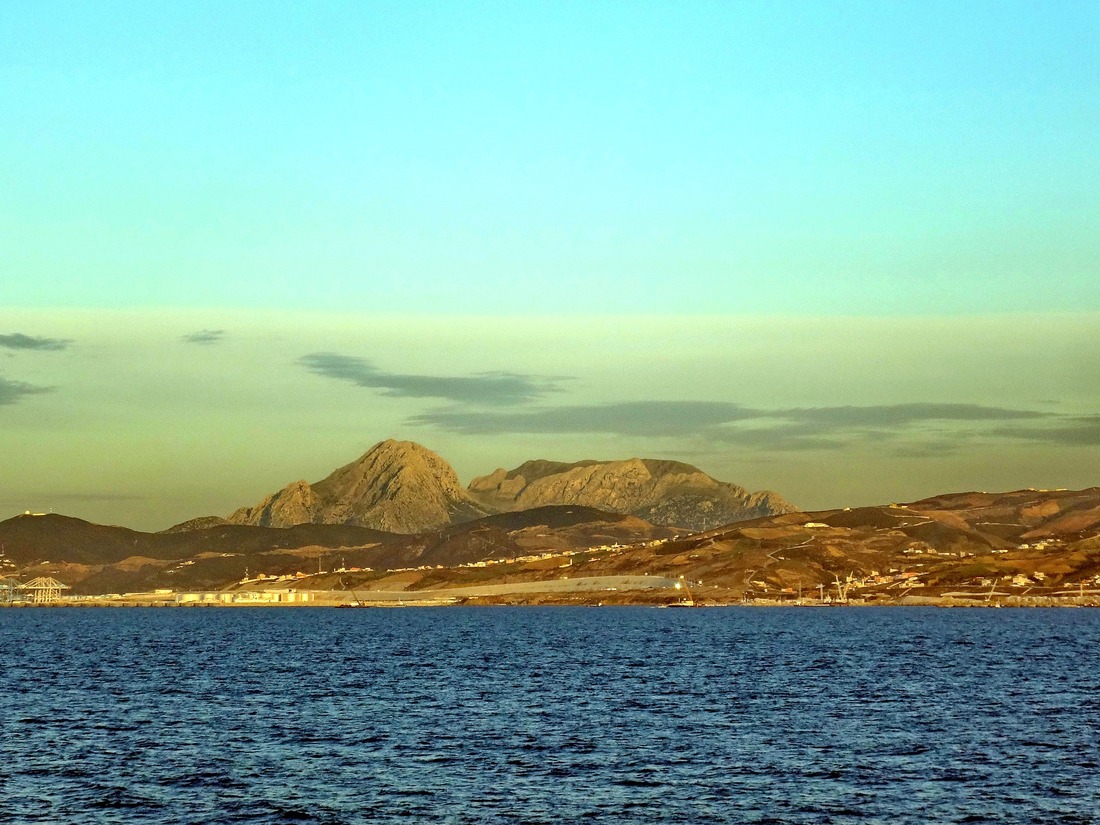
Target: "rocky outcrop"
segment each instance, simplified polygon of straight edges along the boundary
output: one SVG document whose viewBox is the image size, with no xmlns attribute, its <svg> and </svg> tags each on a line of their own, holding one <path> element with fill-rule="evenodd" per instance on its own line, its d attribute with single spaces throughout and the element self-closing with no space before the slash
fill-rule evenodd
<svg viewBox="0 0 1100 825">
<path fill-rule="evenodd" d="M 172 526 L 160 532 L 165 533 L 173 533 L 192 532 L 221 526 L 228 523 L 226 519 L 219 516 L 203 516 L 188 520 Z"/>
<path fill-rule="evenodd" d="M 228 518 L 231 523 L 261 526 L 284 527 L 306 523 L 355 525 L 398 533 L 419 533 L 487 515 L 490 510 L 473 499 L 462 486 L 450 465 L 438 455 L 415 443 L 389 440 L 376 445 L 354 462 L 338 469 L 321 481 L 311 484 L 301 480 L 266 498 L 254 507 L 240 508 Z"/>
<path fill-rule="evenodd" d="M 792 512 L 797 509 L 775 492 L 752 493 L 737 485 L 718 481 L 693 466 L 679 462 L 633 458 L 628 460 L 607 462 L 586 461 L 570 464 L 547 461 L 529 461 L 511 471 L 501 469 L 472 481 L 468 491 L 485 506 L 500 510 L 522 510 L 540 506 L 575 504 L 637 516 L 651 523 L 702 530 L 729 523 Z"/>
<path fill-rule="evenodd" d="M 290 484 L 281 490 L 267 497 L 256 506 L 240 508 L 227 518 L 228 523 L 270 527 L 285 527 L 307 523 L 338 523 L 326 519 L 319 500 L 311 485 L 303 479 Z"/>
</svg>

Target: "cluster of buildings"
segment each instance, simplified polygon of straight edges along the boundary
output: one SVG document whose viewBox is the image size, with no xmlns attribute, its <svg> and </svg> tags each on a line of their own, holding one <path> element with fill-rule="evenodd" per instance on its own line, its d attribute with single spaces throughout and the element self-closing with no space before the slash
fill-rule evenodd
<svg viewBox="0 0 1100 825">
<path fill-rule="evenodd" d="M 920 573 L 912 570 L 902 570 L 895 568 L 889 568 L 885 574 L 873 569 L 868 575 L 861 578 L 851 578 L 851 583 L 858 587 L 873 587 L 877 586 L 896 587 L 923 587 L 924 583 L 917 580 Z"/>
<path fill-rule="evenodd" d="M 570 550 L 556 552 L 550 551 L 542 553 L 515 557 L 509 557 L 498 559 L 487 559 L 456 565 L 461 568 L 480 568 L 500 564 L 527 563 L 542 560 L 571 557 L 583 551 Z"/>
<path fill-rule="evenodd" d="M 664 540 L 659 539 L 635 544 L 627 544 L 615 543 L 584 548 L 565 550 L 548 551 L 540 553 L 514 557 L 507 557 L 496 559 L 487 559 L 455 565 L 459 568 L 480 568 L 500 564 L 526 563 L 552 559 L 563 559 L 568 561 L 574 556 L 595 553 L 617 553 L 631 547 L 656 547 L 664 544 Z M 416 569 L 420 570 L 430 569 L 430 565 L 417 568 L 404 568 L 408 570 Z M 441 568 L 442 564 L 435 567 Z"/>
<path fill-rule="evenodd" d="M 174 593 L 175 604 L 185 606 L 218 605 L 300 604 L 306 604 L 314 601 L 314 594 L 308 591 L 300 591 L 292 589 L 248 591 L 186 592 Z"/>
<path fill-rule="evenodd" d="M 491 558 L 451 565 L 436 564 L 432 565 L 425 564 L 414 567 L 391 568 L 388 573 L 420 572 L 453 568 L 458 569 L 483 568 L 496 565 L 507 565 L 521 563 L 528 563 L 553 559 L 562 559 L 565 563 L 561 566 L 571 566 L 573 556 L 598 552 L 619 552 L 631 546 L 653 546 L 661 543 L 661 540 L 638 545 L 626 545 L 617 543 L 569 550 L 552 550 L 520 556 L 508 556 L 497 558 Z M 351 568 L 348 572 L 355 572 L 358 568 Z M 362 568 L 368 571 L 372 568 Z"/>
<path fill-rule="evenodd" d="M 918 542 L 909 546 L 901 551 L 903 556 L 925 555 L 930 556 L 948 557 L 963 558 L 975 556 L 974 552 L 961 551 L 955 552 L 939 550 L 923 542 Z M 994 550 L 991 552 L 1008 552 Z"/>
</svg>

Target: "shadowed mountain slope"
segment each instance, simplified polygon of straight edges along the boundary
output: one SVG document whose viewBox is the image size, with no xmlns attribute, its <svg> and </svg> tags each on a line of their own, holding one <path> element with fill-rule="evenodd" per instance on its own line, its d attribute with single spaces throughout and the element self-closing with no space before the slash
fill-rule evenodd
<svg viewBox="0 0 1100 825">
<path fill-rule="evenodd" d="M 405 538 L 373 529 L 342 525 L 317 525 L 305 524 L 286 529 L 262 528 L 240 525 L 222 524 L 202 529 L 172 532 L 146 533 L 115 526 L 98 525 L 73 517 L 51 514 L 43 516 L 22 515 L 0 522 L 0 551 L 19 565 L 47 562 L 99 565 L 110 564 L 134 557 L 156 560 L 183 560 L 206 554 L 232 554 L 259 553 L 312 546 L 337 548 L 373 545 Z"/>
</svg>

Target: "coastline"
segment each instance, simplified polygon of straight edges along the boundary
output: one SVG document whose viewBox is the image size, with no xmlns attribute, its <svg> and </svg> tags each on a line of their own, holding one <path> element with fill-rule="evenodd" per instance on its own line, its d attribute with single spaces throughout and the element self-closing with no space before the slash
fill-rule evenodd
<svg viewBox="0 0 1100 825">
<path fill-rule="evenodd" d="M 842 601 L 821 600 L 817 598 L 745 598 L 734 590 L 717 588 L 685 598 L 676 587 L 676 579 L 653 576 L 595 577 L 488 584 L 418 590 L 327 590 L 299 589 L 278 591 L 259 589 L 236 589 L 200 592 L 165 592 L 113 594 L 94 596 L 70 596 L 49 602 L 0 604 L 0 608 L 121 607 L 238 608 L 247 607 L 280 608 L 377 608 L 479 606 L 696 607 L 829 608 L 833 607 L 1048 608 L 1100 607 L 1100 592 L 1062 593 L 1048 595 L 953 591 L 927 594 L 871 594 Z"/>
</svg>

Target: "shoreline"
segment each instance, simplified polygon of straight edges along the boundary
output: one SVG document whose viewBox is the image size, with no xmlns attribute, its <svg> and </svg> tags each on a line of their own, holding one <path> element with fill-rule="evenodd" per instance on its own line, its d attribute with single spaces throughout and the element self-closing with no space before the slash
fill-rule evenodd
<svg viewBox="0 0 1100 825">
<path fill-rule="evenodd" d="M 290 602 L 248 600 L 220 600 L 181 602 L 161 595 L 143 594 L 127 594 L 118 598 L 89 597 L 42 603 L 22 603 L 0 604 L 0 609 L 115 608 L 150 608 L 221 609 L 258 608 L 385 609 L 467 607 L 633 607 L 666 608 L 786 608 L 815 609 L 848 608 L 869 609 L 893 607 L 932 607 L 946 609 L 1100 608 L 1100 599 L 1093 597 L 1010 596 L 1000 599 L 923 596 L 908 596 L 898 599 L 853 599 L 846 602 L 821 602 L 816 600 L 756 599 L 701 599 L 688 603 L 652 594 L 650 598 L 632 598 L 627 594 L 599 599 L 558 592 L 457 596 L 438 591 L 414 591 L 402 594 L 386 594 L 389 598 L 346 598 L 345 594 L 333 592 L 310 593 L 311 598 Z"/>
<path fill-rule="evenodd" d="M 521 581 L 489 582 L 423 589 L 407 589 L 390 581 L 387 588 L 371 589 L 233 586 L 222 590 L 196 591 L 157 590 L 150 592 L 80 596 L 70 595 L 39 603 L 13 602 L 0 607 L 173 607 L 196 608 L 221 607 L 267 607 L 378 608 L 469 606 L 576 606 L 599 607 L 624 606 L 661 607 L 798 607 L 802 608 L 922 606 L 948 608 L 1100 607 L 1100 591 L 1056 591 L 1046 594 L 1035 593 L 1033 588 L 1017 594 L 1002 591 L 946 589 L 929 593 L 870 591 L 841 600 L 833 598 L 798 597 L 793 594 L 747 598 L 741 588 L 719 587 L 682 589 L 683 580 L 667 576 L 639 575 L 597 575 Z"/>
</svg>

